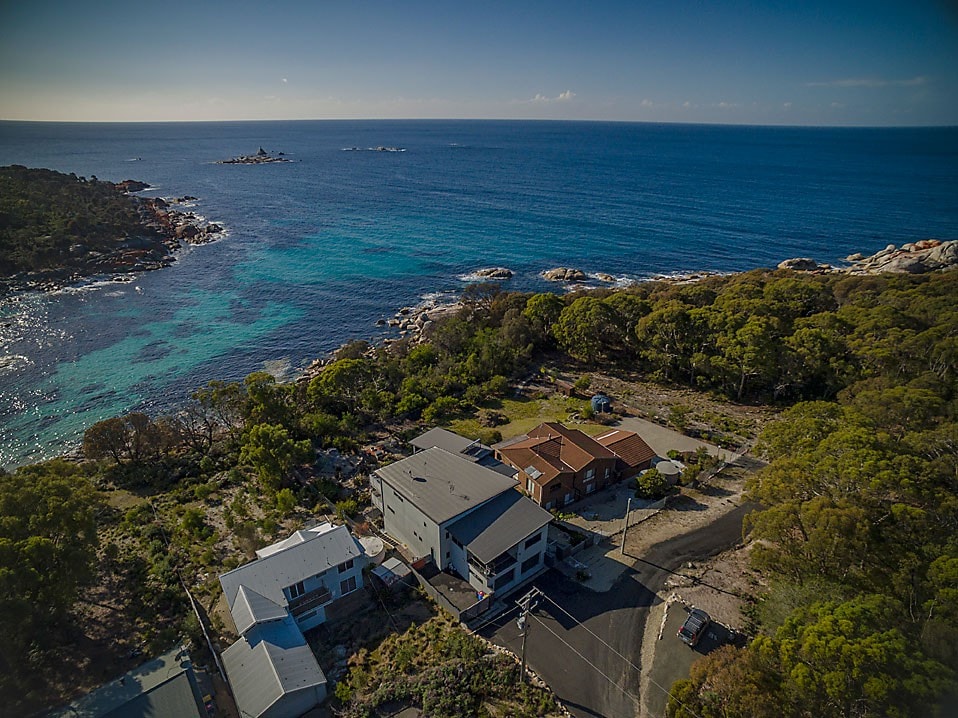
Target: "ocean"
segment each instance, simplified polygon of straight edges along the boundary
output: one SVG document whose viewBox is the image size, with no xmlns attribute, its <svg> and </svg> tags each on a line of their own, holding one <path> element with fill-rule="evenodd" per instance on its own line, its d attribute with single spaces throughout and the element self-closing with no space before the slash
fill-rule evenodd
<svg viewBox="0 0 958 718">
<path fill-rule="evenodd" d="M 93 282 L 49 294 L 23 293 L 0 300 L 0 465 L 8 468 L 49 457 L 76 445 L 87 425 L 134 409 L 166 411 L 211 379 L 234 380 L 263 368 L 287 378 L 349 339 L 375 339 L 387 335 L 375 322 L 428 296 L 452 296 L 466 285 L 470 271 L 500 265 L 516 272 L 504 289 L 564 291 L 538 277 L 548 267 L 570 266 L 634 281 L 660 274 L 743 271 L 802 255 L 833 264 L 852 252 L 873 253 L 888 244 L 958 236 L 958 128 L 860 129 L 749 127 L 568 122 L 455 121 L 280 121 L 215 123 L 89 124 L 0 122 L 0 164 L 20 164 L 112 180 L 138 179 L 153 186 L 144 196 L 197 196 L 193 211 L 227 227 L 227 235 L 215 244 L 185 249 L 171 268 L 141 274 L 129 283 Z M 223 165 L 216 162 L 262 148 L 294 161 L 259 165 Z"/>
</svg>

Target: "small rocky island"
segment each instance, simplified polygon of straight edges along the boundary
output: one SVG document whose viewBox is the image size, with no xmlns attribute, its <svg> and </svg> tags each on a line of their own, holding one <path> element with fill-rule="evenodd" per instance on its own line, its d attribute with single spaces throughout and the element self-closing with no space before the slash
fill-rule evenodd
<svg viewBox="0 0 958 718">
<path fill-rule="evenodd" d="M 285 153 L 281 152 L 274 156 L 269 154 L 261 146 L 254 155 L 244 155 L 224 160 L 217 161 L 217 164 L 261 164 L 285 162 L 290 162 L 292 161 L 285 157 Z"/>
</svg>

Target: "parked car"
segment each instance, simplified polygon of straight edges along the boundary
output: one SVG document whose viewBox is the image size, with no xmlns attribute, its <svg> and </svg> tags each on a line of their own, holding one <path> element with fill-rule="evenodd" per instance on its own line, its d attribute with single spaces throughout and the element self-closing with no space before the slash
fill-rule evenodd
<svg viewBox="0 0 958 718">
<path fill-rule="evenodd" d="M 705 611 L 693 608 L 680 629 L 677 634 L 680 639 L 691 647 L 695 647 L 705 632 L 711 621 L 710 617 Z"/>
</svg>

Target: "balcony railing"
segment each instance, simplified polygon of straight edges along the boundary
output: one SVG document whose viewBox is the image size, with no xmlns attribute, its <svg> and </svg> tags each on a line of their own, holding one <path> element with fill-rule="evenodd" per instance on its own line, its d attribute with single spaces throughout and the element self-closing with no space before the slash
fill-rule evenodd
<svg viewBox="0 0 958 718">
<path fill-rule="evenodd" d="M 469 565 L 474 571 L 487 579 L 491 579 L 515 565 L 518 562 L 516 558 L 506 552 L 495 559 L 489 564 L 485 564 L 472 556 L 469 557 Z"/>
<path fill-rule="evenodd" d="M 292 616 L 296 618 L 330 601 L 332 596 L 326 586 L 309 592 L 289 602 L 289 609 Z"/>
</svg>

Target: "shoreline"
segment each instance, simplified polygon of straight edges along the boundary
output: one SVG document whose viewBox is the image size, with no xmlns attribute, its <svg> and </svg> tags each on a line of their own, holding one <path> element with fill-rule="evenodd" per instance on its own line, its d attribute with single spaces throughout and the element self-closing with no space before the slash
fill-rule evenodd
<svg viewBox="0 0 958 718">
<path fill-rule="evenodd" d="M 228 235 L 228 230 L 221 224 L 208 220 L 191 210 L 198 198 L 189 195 L 169 198 L 155 197 L 151 198 L 135 197 L 131 193 L 152 189 L 146 184 L 127 180 L 115 186 L 132 199 L 140 216 L 140 225 L 144 232 L 142 236 L 126 238 L 109 254 L 85 255 L 72 265 L 53 267 L 0 278 L 0 299 L 28 292 L 52 293 L 66 289 L 106 282 L 124 283 L 134 281 L 139 273 L 172 267 L 185 245 L 198 246 L 218 241 Z"/>
</svg>

